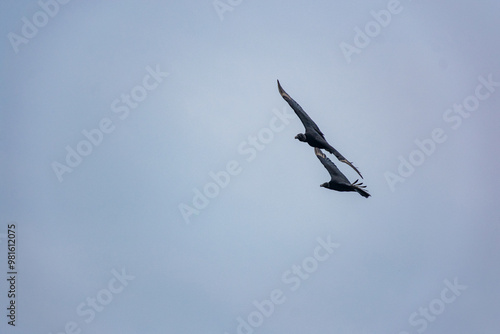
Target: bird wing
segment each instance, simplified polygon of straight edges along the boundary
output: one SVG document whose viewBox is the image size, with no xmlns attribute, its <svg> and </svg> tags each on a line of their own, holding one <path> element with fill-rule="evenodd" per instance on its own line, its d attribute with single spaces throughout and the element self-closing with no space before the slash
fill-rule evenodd
<svg viewBox="0 0 500 334">
<path fill-rule="evenodd" d="M 294 111 L 301 121 L 306 129 L 312 129 L 319 133 L 323 138 L 325 136 L 324 135 L 321 131 L 317 125 L 308 115 L 296 101 L 294 100 L 284 91 L 279 82 L 279 80 L 277 80 L 278 88 L 280 93 L 283 98 L 290 106 Z"/>
<path fill-rule="evenodd" d="M 323 165 L 327 170 L 331 176 L 331 180 L 338 183 L 345 183 L 350 184 L 349 180 L 347 178 L 337 167 L 319 148 L 314 148 L 315 153 L 318 158 Z"/>
<path fill-rule="evenodd" d="M 328 143 L 328 147 L 325 149 L 336 156 L 338 160 L 344 163 L 345 163 L 351 167 L 358 173 L 361 178 L 363 178 L 362 174 L 359 171 L 356 167 L 334 148 L 330 145 Z"/>
</svg>

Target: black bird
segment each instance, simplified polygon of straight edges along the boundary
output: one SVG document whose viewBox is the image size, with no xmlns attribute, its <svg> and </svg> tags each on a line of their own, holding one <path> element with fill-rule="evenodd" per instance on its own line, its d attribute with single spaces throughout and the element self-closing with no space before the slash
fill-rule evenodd
<svg viewBox="0 0 500 334">
<path fill-rule="evenodd" d="M 339 161 L 346 163 L 350 166 L 359 174 L 362 179 L 363 177 L 356 167 L 327 142 L 323 134 L 317 125 L 307 114 L 298 103 L 294 100 L 284 91 L 277 79 L 278 87 L 279 91 L 284 100 L 287 102 L 297 115 L 303 124 L 305 128 L 305 133 L 296 135 L 295 139 L 298 139 L 299 141 L 306 142 L 311 146 L 317 148 L 324 149 L 330 153 L 335 155 Z"/>
<path fill-rule="evenodd" d="M 320 185 L 321 186 L 332 190 L 341 191 L 355 191 L 359 193 L 363 197 L 367 198 L 371 195 L 362 188 L 367 188 L 362 183 L 358 183 L 358 180 L 351 184 L 344 174 L 343 174 L 331 160 L 327 158 L 325 154 L 318 148 L 314 148 L 315 153 L 320 161 L 328 171 L 331 177 L 331 180 Z"/>
</svg>

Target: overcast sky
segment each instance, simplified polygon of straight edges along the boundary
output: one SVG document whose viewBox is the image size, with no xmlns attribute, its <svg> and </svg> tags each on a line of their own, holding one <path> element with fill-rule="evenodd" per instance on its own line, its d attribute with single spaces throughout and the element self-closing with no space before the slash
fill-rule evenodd
<svg viewBox="0 0 500 334">
<path fill-rule="evenodd" d="M 498 198 L 500 160 L 498 156 L 500 91 L 499 2 L 406 0 L 358 1 L 250 1 L 246 0 L 190 1 L 23 1 L 1 1 L 0 186 L 0 333 L 191 333 L 358 334 L 471 333 L 496 334 L 500 331 L 500 242 Z M 304 127 L 277 91 L 276 78 L 317 123 L 329 142 L 360 169 L 371 198 L 318 187 L 330 177 L 309 146 L 293 139 Z M 7 238 L 9 225 L 16 226 L 15 298 L 8 298 Z M 353 183 L 357 173 L 328 155 Z M 13 299 L 16 306 L 15 328 L 8 324 L 8 308 Z"/>
</svg>

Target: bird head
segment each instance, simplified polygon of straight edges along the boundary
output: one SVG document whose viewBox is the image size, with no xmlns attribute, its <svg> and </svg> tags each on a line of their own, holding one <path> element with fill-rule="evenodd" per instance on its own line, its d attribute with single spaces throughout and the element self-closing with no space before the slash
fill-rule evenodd
<svg viewBox="0 0 500 334">
<path fill-rule="evenodd" d="M 299 139 L 298 140 L 303 142 L 307 142 L 306 138 L 304 134 L 300 133 L 301 134 L 297 134 L 295 137 L 295 139 Z"/>
<path fill-rule="evenodd" d="M 326 182 L 322 184 L 319 186 L 322 187 L 328 188 L 328 182 Z"/>
</svg>

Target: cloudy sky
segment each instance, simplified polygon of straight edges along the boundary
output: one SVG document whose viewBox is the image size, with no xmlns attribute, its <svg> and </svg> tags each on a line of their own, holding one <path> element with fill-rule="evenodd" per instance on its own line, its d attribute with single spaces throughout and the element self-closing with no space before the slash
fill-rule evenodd
<svg viewBox="0 0 500 334">
<path fill-rule="evenodd" d="M 257 333 L 291 334 L 306 333 L 364 334 L 465 333 L 499 333 L 500 213 L 498 202 L 500 75 L 499 2 L 405 0 L 359 1 L 257 1 L 239 0 L 175 1 L 100 1 L 26 0 L 1 2 L 0 175 L 0 301 L 2 333 L 200 333 L 212 334 Z M 277 91 L 276 78 L 318 124 L 331 144 L 360 169 L 371 196 L 368 200 L 355 193 L 341 193 L 318 187 L 330 177 L 309 146 L 294 139 L 304 128 Z M 8 242 L 15 238 L 15 275 L 8 274 Z M 358 177 L 346 164 L 336 163 L 352 182 Z M 15 302 L 15 327 L 9 324 L 9 304 Z"/>
</svg>

